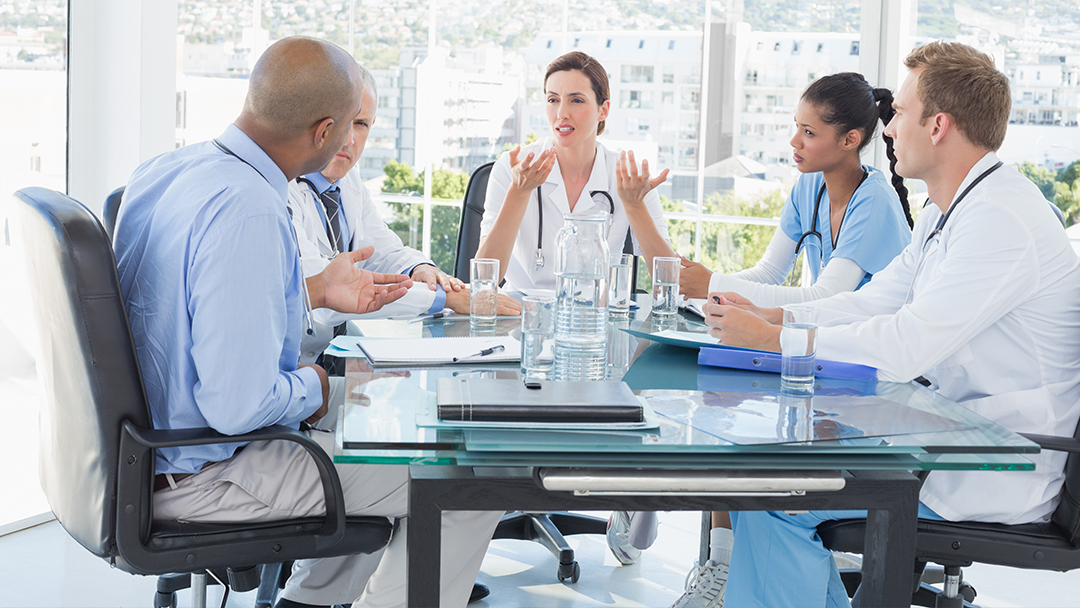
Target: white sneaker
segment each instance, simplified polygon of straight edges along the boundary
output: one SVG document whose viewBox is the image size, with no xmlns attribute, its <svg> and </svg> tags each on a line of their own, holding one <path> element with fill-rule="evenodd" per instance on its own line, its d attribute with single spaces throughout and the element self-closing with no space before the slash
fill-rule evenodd
<svg viewBox="0 0 1080 608">
<path fill-rule="evenodd" d="M 640 556 L 641 550 L 633 547 L 629 540 L 629 531 L 630 525 L 629 514 L 625 511 L 614 511 L 609 518 L 606 534 L 607 543 L 609 548 L 619 562 L 623 565 L 634 564 Z"/>
<path fill-rule="evenodd" d="M 688 574 L 684 585 L 685 592 L 672 606 L 672 608 L 722 608 L 726 583 L 728 576 L 728 566 L 709 560 L 703 567 L 692 569 Z"/>
</svg>

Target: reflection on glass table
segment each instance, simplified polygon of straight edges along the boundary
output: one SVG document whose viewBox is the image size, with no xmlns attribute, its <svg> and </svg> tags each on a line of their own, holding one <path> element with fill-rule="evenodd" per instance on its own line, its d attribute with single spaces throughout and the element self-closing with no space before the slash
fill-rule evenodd
<svg viewBox="0 0 1080 608">
<path fill-rule="evenodd" d="M 658 343 L 620 331 L 618 325 L 665 332 L 670 325 L 657 326 L 640 310 L 627 321 L 609 327 L 609 378 L 620 378 L 646 398 L 659 415 L 660 428 L 638 431 L 602 431 L 432 428 L 417 424 L 418 403 L 429 401 L 440 377 L 469 377 L 518 380 L 521 376 L 517 363 L 455 365 L 421 368 L 372 368 L 361 359 L 350 359 L 347 368 L 347 395 L 338 430 L 341 450 L 334 458 L 343 462 L 575 466 L 631 466 L 646 458 L 650 464 L 684 468 L 725 466 L 732 467 L 911 469 L 1030 469 L 1032 464 L 1020 455 L 1039 451 L 1036 445 L 917 384 L 874 383 L 819 379 L 815 396 L 795 402 L 780 398 L 779 375 L 697 366 L 697 350 Z M 399 336 L 438 336 L 468 325 L 467 319 L 439 319 L 411 325 L 403 321 L 374 321 L 355 324 L 364 335 Z M 678 316 L 674 323 L 680 330 L 695 329 L 694 321 Z M 512 332 L 511 322 L 499 327 Z"/>
</svg>

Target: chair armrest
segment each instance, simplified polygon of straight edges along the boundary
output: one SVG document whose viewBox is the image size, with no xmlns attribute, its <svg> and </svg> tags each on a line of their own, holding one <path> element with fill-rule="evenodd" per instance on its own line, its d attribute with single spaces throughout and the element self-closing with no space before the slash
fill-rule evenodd
<svg viewBox="0 0 1080 608">
<path fill-rule="evenodd" d="M 1043 449 L 1073 453 L 1080 453 L 1080 441 L 1073 437 L 1064 437 L 1044 435 L 1019 433 L 1024 437 L 1037 444 Z"/>
<path fill-rule="evenodd" d="M 338 542 L 345 536 L 346 524 L 343 490 L 331 458 L 314 440 L 299 431 L 283 425 L 274 425 L 262 428 L 240 435 L 226 435 L 209 428 L 173 429 L 142 429 L 127 421 L 123 421 L 124 435 L 145 448 L 139 452 L 145 455 L 152 449 L 187 446 L 271 440 L 282 440 L 296 442 L 311 455 L 315 462 L 323 488 L 326 507 L 326 525 L 319 536 L 326 539 L 326 547 Z M 125 464 L 135 464 L 131 459 L 139 460 L 139 456 L 122 448 L 126 442 L 121 440 L 120 467 L 123 472 Z M 120 479 L 122 484 L 125 476 L 121 474 Z"/>
</svg>

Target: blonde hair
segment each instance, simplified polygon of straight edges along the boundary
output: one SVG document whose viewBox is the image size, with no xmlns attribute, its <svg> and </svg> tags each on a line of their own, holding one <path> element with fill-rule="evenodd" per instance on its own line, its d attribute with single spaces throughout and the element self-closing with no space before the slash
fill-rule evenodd
<svg viewBox="0 0 1080 608">
<path fill-rule="evenodd" d="M 997 150 L 1003 144 L 1011 108 L 1011 96 L 1008 78 L 996 68 L 991 57 L 969 46 L 954 42 L 934 41 L 913 50 L 905 60 L 905 66 L 911 70 L 924 69 L 919 77 L 917 94 L 924 107 L 922 121 L 937 113 L 948 114 L 960 132 L 974 145 L 990 150 Z"/>
</svg>

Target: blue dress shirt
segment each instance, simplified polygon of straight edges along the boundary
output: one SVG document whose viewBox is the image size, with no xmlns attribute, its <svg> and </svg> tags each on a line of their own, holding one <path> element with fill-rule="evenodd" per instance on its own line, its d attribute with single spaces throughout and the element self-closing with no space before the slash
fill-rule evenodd
<svg viewBox="0 0 1080 608">
<path fill-rule="evenodd" d="M 321 384 L 314 370 L 297 368 L 304 313 L 304 279 L 287 209 L 287 181 L 283 173 L 258 145 L 233 124 L 217 140 L 235 155 L 231 156 L 209 141 L 174 150 L 143 163 L 132 175 L 118 216 L 114 245 L 121 286 L 155 428 L 170 429 L 208 426 L 228 435 L 241 434 L 276 423 L 295 427 L 322 406 Z M 207 463 L 229 458 L 242 443 L 158 450 L 157 473 L 193 473 Z"/>
</svg>

